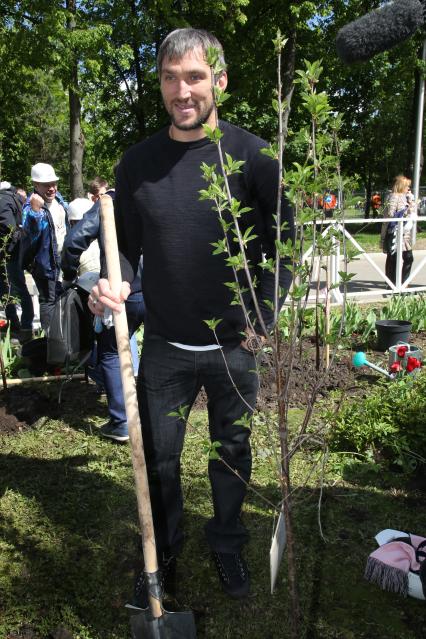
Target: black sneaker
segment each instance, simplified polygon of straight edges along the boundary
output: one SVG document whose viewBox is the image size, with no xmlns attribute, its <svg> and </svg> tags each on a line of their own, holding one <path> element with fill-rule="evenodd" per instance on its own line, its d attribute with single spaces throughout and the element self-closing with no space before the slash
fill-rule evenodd
<svg viewBox="0 0 426 639">
<path fill-rule="evenodd" d="M 115 425 L 109 421 L 100 428 L 99 432 L 101 436 L 111 439 L 118 442 L 125 442 L 129 441 L 128 428 L 127 424 Z"/>
<path fill-rule="evenodd" d="M 213 561 L 215 562 L 223 589 L 231 598 L 240 599 L 248 596 L 250 588 L 249 571 L 246 563 L 240 553 L 222 553 L 213 551 L 212 554 Z"/>
<path fill-rule="evenodd" d="M 176 557 L 172 555 L 163 555 L 162 559 L 159 562 L 159 578 L 162 596 L 165 592 L 174 596 L 175 593 L 176 561 Z M 134 590 L 134 595 L 131 603 L 125 605 L 128 608 L 148 609 L 149 605 L 149 602 L 145 571 L 143 569 L 136 578 Z"/>
</svg>

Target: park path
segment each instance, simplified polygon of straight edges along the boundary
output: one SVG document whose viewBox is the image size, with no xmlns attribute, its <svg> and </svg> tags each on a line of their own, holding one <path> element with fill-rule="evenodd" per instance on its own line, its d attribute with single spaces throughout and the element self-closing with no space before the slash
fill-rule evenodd
<svg viewBox="0 0 426 639">
<path fill-rule="evenodd" d="M 384 294 L 389 292 L 389 288 L 380 275 L 370 263 L 367 259 L 363 253 L 355 260 L 350 262 L 347 269 L 348 273 L 355 273 L 347 288 L 348 292 L 355 295 L 350 299 L 362 302 L 371 302 L 384 299 Z M 426 287 L 426 262 L 409 285 L 412 286 L 422 286 Z M 368 255 L 380 269 L 384 272 L 385 268 L 386 255 L 380 251 L 376 253 L 368 253 Z M 412 273 L 426 256 L 426 249 L 413 250 L 414 259 Z M 325 290 L 326 283 L 324 277 L 323 271 L 320 289 Z M 342 257 L 340 269 L 344 271 L 343 261 Z"/>
</svg>

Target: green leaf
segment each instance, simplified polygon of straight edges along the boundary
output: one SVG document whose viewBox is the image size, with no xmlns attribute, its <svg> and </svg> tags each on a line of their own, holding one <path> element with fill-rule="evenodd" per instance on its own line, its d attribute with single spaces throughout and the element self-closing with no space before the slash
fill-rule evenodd
<svg viewBox="0 0 426 639">
<path fill-rule="evenodd" d="M 176 411 L 172 411 L 167 414 L 167 416 L 173 417 L 177 417 L 181 420 L 185 422 L 186 422 L 188 413 L 189 405 L 182 405 L 181 407 L 180 405 Z"/>
<path fill-rule="evenodd" d="M 264 147 L 260 149 L 260 153 L 267 156 L 274 160 L 278 160 L 279 157 L 278 146 L 277 144 L 272 144 L 268 147 Z"/>
<path fill-rule="evenodd" d="M 210 442 L 206 441 L 205 440 L 203 447 L 203 452 L 208 455 L 209 460 L 220 460 L 221 458 L 217 450 L 222 446 L 221 442 L 217 441 Z"/>
<path fill-rule="evenodd" d="M 226 260 L 227 265 L 239 270 L 244 268 L 244 257 L 242 253 L 238 253 L 237 255 L 229 256 Z"/>
<path fill-rule="evenodd" d="M 266 261 L 259 263 L 259 265 L 262 269 L 267 270 L 271 272 L 275 272 L 275 260 L 272 258 L 268 258 Z"/>
<path fill-rule="evenodd" d="M 241 417 L 233 422 L 233 425 L 239 425 L 249 429 L 251 429 L 251 416 L 252 415 L 247 412 L 245 412 Z"/>
<path fill-rule="evenodd" d="M 344 283 L 351 281 L 356 274 L 354 273 L 347 273 L 343 271 L 338 271 L 340 278 L 341 282 Z"/>
<path fill-rule="evenodd" d="M 217 107 L 219 107 L 231 97 L 232 96 L 228 93 L 227 93 L 222 89 L 218 86 L 214 86 L 213 89 L 214 95 L 214 99 Z"/>
<path fill-rule="evenodd" d="M 219 319 L 213 318 L 209 320 L 203 320 L 207 325 L 214 333 L 218 325 L 222 320 L 223 319 Z"/>
<path fill-rule="evenodd" d="M 268 299 L 264 299 L 263 302 L 273 313 L 274 310 L 274 305 L 272 301 Z"/>
<path fill-rule="evenodd" d="M 226 241 L 227 240 L 223 239 L 216 242 L 211 243 L 211 245 L 216 248 L 215 249 L 212 253 L 213 255 L 217 255 L 223 253 L 227 253 L 228 251 Z"/>
<path fill-rule="evenodd" d="M 219 127 L 217 127 L 213 128 L 206 124 L 203 124 L 202 127 L 206 136 L 208 139 L 216 144 L 219 142 L 223 135 L 223 134 Z"/>
</svg>

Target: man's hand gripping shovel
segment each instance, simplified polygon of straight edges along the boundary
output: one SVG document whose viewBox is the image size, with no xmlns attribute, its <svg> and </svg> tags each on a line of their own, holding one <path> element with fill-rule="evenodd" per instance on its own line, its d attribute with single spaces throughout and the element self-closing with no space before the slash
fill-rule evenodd
<svg viewBox="0 0 426 639">
<path fill-rule="evenodd" d="M 114 323 L 120 362 L 121 375 L 128 425 L 137 500 L 138 512 L 141 529 L 146 578 L 149 592 L 149 608 L 131 615 L 130 623 L 133 639 L 196 639 L 196 632 L 194 618 L 191 611 L 179 612 L 166 612 L 162 606 L 162 592 L 159 575 L 154 531 L 147 473 L 140 420 L 130 347 L 126 313 L 124 309 L 120 312 L 114 311 Z M 121 287 L 121 272 L 118 251 L 112 199 L 106 195 L 101 197 L 101 221 L 105 243 L 105 250 L 109 283 L 112 291 L 119 295 Z"/>
</svg>

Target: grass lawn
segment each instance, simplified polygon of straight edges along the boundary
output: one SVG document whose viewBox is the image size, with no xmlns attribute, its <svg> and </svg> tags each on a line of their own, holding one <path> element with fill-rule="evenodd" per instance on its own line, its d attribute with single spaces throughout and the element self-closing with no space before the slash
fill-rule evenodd
<svg viewBox="0 0 426 639">
<path fill-rule="evenodd" d="M 357 226 L 358 227 L 347 225 L 349 226 L 348 231 L 352 234 L 354 238 L 362 247 L 367 252 L 381 252 L 380 241 L 380 230 L 376 231 L 378 233 L 366 232 L 365 227 Z M 417 237 L 414 251 L 416 248 L 425 248 L 426 244 L 426 231 L 417 232 Z"/>
<path fill-rule="evenodd" d="M 0 638 L 5 639 L 123 639 L 130 636 L 128 617 L 123 605 L 132 593 L 134 564 L 138 551 L 137 520 L 128 445 L 117 445 L 99 438 L 98 429 L 106 414 L 104 400 L 93 399 L 85 383 L 74 382 L 64 390 L 61 420 L 40 420 L 38 427 L 0 439 L 1 528 L 0 541 Z M 426 495 L 406 485 L 401 475 L 367 474 L 359 464 L 343 467 L 336 457 L 329 463 L 321 512 L 325 541 L 320 538 L 317 524 L 319 487 L 315 473 L 305 480 L 314 458 L 305 453 L 296 458 L 293 477 L 297 499 L 294 511 L 297 538 L 301 599 L 306 635 L 310 639 L 419 639 L 424 636 L 426 613 L 425 603 L 384 592 L 362 579 L 367 556 L 375 548 L 374 535 L 386 526 L 426 535 Z M 269 507 L 253 493 L 249 493 L 244 510 L 244 519 L 252 536 L 246 552 L 252 575 L 252 595 L 246 603 L 232 602 L 223 595 L 204 540 L 203 527 L 212 510 L 203 443 L 207 437 L 205 411 L 194 412 L 187 433 L 183 465 L 183 480 L 187 540 L 178 570 L 178 600 L 195 611 L 198 639 L 277 639 L 288 635 L 285 561 L 280 571 L 276 594 L 269 595 L 269 551 L 273 520 Z M 260 418 L 253 432 L 253 486 L 275 504 L 279 499 L 275 478 L 271 443 Z M 58 386 L 48 384 L 42 389 L 55 402 Z"/>
<path fill-rule="evenodd" d="M 346 228 L 366 252 L 381 252 L 380 241 L 381 223 L 352 224 L 348 223 Z M 426 249 L 426 227 L 424 222 L 421 222 L 417 230 L 416 239 L 414 249 Z M 361 217 L 358 215 L 353 215 L 351 210 L 345 211 L 345 218 L 352 218 Z M 309 242 L 306 243 L 306 249 L 310 246 Z"/>
</svg>

